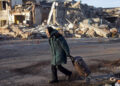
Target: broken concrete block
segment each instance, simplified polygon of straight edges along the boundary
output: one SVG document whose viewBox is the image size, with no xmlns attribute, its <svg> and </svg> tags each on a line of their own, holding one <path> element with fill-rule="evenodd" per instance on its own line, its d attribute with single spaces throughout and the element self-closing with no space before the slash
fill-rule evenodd
<svg viewBox="0 0 120 86">
<path fill-rule="evenodd" d="M 16 37 L 17 37 L 16 33 L 12 32 L 9 32 L 9 34 L 7 34 L 15 38 Z"/>
<path fill-rule="evenodd" d="M 11 29 L 15 34 L 16 38 L 17 36 L 21 36 L 22 39 L 27 39 L 31 33 L 32 32 L 24 32 L 17 26 L 12 25 L 11 28 Z"/>
<path fill-rule="evenodd" d="M 30 35 L 32 33 L 27 32 L 22 34 L 21 35 L 22 39 L 27 39 Z"/>
<path fill-rule="evenodd" d="M 100 18 L 92 18 L 92 19 L 95 23 L 99 23 L 100 22 Z"/>
<path fill-rule="evenodd" d="M 11 28 L 13 32 L 14 32 L 18 35 L 22 34 L 23 32 L 17 27 L 12 26 Z"/>
<path fill-rule="evenodd" d="M 80 23 L 79 28 L 89 28 L 89 25 L 88 24 Z"/>
<path fill-rule="evenodd" d="M 75 34 L 76 39 L 77 38 L 81 38 L 82 36 L 79 34 Z"/>
<path fill-rule="evenodd" d="M 93 28 L 97 35 L 101 36 L 102 37 L 108 38 L 108 34 L 111 32 L 109 30 L 105 30 L 97 28 Z"/>
<path fill-rule="evenodd" d="M 70 34 L 74 34 L 74 30 L 69 30 Z"/>
<path fill-rule="evenodd" d="M 79 29 L 84 33 L 81 34 L 85 34 L 88 30 L 88 28 L 83 28 Z"/>
<path fill-rule="evenodd" d="M 118 80 L 114 77 L 110 77 L 110 81 L 115 82 Z"/>
<path fill-rule="evenodd" d="M 9 29 L 1 28 L 0 29 L 0 33 L 3 34 L 9 34 L 10 30 Z"/>
<path fill-rule="evenodd" d="M 82 21 L 84 22 L 82 23 L 87 24 L 92 24 L 94 22 L 90 19 L 86 19 Z"/>
<path fill-rule="evenodd" d="M 76 31 L 77 34 L 84 34 L 83 31 L 79 30 L 80 31 Z"/>
<path fill-rule="evenodd" d="M 108 25 L 104 24 L 103 24 L 98 27 L 101 29 L 108 29 Z"/>
<path fill-rule="evenodd" d="M 10 31 L 10 29 L 6 29 L 2 28 L 0 30 L 0 34 L 3 35 L 8 35 L 12 37 L 16 37 L 16 34 L 15 33 Z"/>
<path fill-rule="evenodd" d="M 74 25 L 73 24 L 69 24 L 68 27 L 69 29 L 73 29 Z"/>
<path fill-rule="evenodd" d="M 110 28 L 110 32 L 115 34 L 116 33 L 118 32 L 117 28 L 112 28 L 111 30 Z"/>
<path fill-rule="evenodd" d="M 86 33 L 87 36 L 91 37 L 95 37 L 96 35 L 95 31 L 93 29 L 89 29 Z"/>
</svg>

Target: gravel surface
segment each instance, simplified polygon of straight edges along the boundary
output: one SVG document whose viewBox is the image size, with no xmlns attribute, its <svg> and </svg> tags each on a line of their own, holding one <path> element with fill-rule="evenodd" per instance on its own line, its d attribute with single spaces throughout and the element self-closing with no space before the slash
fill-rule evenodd
<svg viewBox="0 0 120 86">
<path fill-rule="evenodd" d="M 47 39 L 41 40 L 43 39 L 37 40 L 14 40 L 4 41 L 0 41 L 0 86 L 99 86 L 98 83 L 99 82 L 103 83 L 102 82 L 108 79 L 110 74 L 119 73 L 120 67 L 120 46 L 119 39 L 99 39 L 67 39 L 68 42 L 70 46 L 72 56 L 82 56 L 83 58 L 89 66 L 92 72 L 91 76 L 98 78 L 98 80 L 94 79 L 95 80 L 92 80 L 90 84 L 84 82 L 86 81 L 82 80 L 81 80 L 79 76 L 72 65 L 72 64 L 69 58 L 68 59 L 68 63 L 65 65 L 64 66 L 70 70 L 73 71 L 73 80 L 70 82 L 66 81 L 65 79 L 65 75 L 59 72 L 58 73 L 60 81 L 58 84 L 56 84 L 52 85 L 48 84 L 48 80 L 52 79 L 51 78 L 51 74 L 50 65 L 51 56 L 49 47 Z M 94 81 L 94 85 L 93 83 Z"/>
</svg>

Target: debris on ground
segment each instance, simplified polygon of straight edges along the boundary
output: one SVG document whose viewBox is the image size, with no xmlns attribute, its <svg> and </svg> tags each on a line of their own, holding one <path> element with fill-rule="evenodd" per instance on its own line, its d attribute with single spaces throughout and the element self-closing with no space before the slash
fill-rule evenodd
<svg viewBox="0 0 120 86">
<path fill-rule="evenodd" d="M 94 38 L 99 37 L 109 38 L 111 37 L 115 38 L 119 37 L 119 33 L 120 25 L 119 20 L 120 22 L 120 16 L 119 14 L 120 8 L 113 8 L 109 9 L 105 8 L 95 8 L 95 7 L 84 4 L 83 5 L 80 1 L 68 2 L 47 2 L 42 1 L 39 3 L 33 2 L 35 1 L 28 1 L 30 0 L 23 2 L 23 4 L 16 5 L 13 7 L 12 8 L 8 5 L 9 8 L 4 9 L 7 11 L 10 11 L 8 15 L 9 19 L 12 19 L 9 21 L 10 20 L 6 20 L 6 22 L 9 22 L 9 26 L 7 23 L 5 25 L 5 21 L 2 21 L 3 22 L 0 27 L 1 27 L 0 34 L 3 35 L 8 35 L 14 38 L 28 39 L 29 38 L 46 38 L 45 31 L 44 32 L 46 26 L 49 25 L 55 28 L 55 29 L 60 28 L 58 31 L 59 31 L 66 37 L 75 37 L 77 38 L 90 37 Z M 0 15 L 3 17 L 5 17 L 4 13 Z M 10 1 L 7 2 L 10 3 Z"/>
</svg>

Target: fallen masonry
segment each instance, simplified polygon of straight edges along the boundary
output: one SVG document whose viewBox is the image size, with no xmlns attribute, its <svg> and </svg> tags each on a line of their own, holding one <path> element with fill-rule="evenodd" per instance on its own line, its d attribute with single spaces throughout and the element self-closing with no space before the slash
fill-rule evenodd
<svg viewBox="0 0 120 86">
<path fill-rule="evenodd" d="M 27 0 L 22 3 L 23 4 L 17 5 L 16 5 L 13 7 L 10 6 L 10 2 L 13 2 L 9 0 L 8 0 L 6 4 L 7 8 L 3 10 L 6 10 L 3 12 L 2 7 L 0 13 L 2 13 L 0 19 L 0 34 L 3 35 L 9 36 L 15 38 L 25 39 L 32 38 L 46 38 L 45 31 L 45 27 L 49 25 L 56 29 L 62 34 L 66 37 L 74 37 L 78 38 L 87 37 L 93 37 L 91 38 L 102 37 L 107 38 L 112 37 L 114 38 L 119 37 L 120 25 L 120 8 L 96 8 L 92 6 L 89 6 L 85 4 L 82 4 L 79 0 L 78 2 L 74 1 L 67 2 L 47 2 L 41 1 L 38 3 L 31 0 Z M 7 15 L 3 15 L 5 14 L 4 12 L 7 12 Z M 3 5 L 2 2 L 1 0 L 1 5 Z"/>
</svg>

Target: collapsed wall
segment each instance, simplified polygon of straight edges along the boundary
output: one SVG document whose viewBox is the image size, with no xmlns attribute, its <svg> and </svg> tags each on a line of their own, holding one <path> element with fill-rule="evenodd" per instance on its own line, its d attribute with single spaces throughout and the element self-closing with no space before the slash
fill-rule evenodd
<svg viewBox="0 0 120 86">
<path fill-rule="evenodd" d="M 37 3 L 33 1 L 35 0 L 24 0 L 24 5 L 19 5 L 15 6 L 15 8 L 10 11 L 11 15 L 10 17 L 9 15 L 9 19 L 14 21 L 10 21 L 11 23 L 18 24 L 14 27 L 6 27 L 6 29 L 1 29 L 0 35 L 1 34 L 5 35 L 9 35 L 15 38 L 16 37 L 25 38 L 29 38 L 29 36 L 38 34 L 41 37 L 45 37 L 45 32 L 43 29 L 43 27 L 47 25 L 51 25 L 61 32 L 64 36 L 69 37 L 79 37 L 77 38 L 86 37 L 106 37 L 104 38 L 113 37 L 119 37 L 119 33 L 118 33 L 120 26 L 120 15 L 119 10 L 118 8 L 114 10 L 115 9 L 110 9 L 96 8 L 92 6 L 89 6 L 85 4 L 81 4 L 81 2 L 80 1 L 76 2 L 56 2 L 50 3 L 42 2 L 39 4 L 35 4 Z M 23 31 L 24 29 L 26 32 L 30 32 L 28 33 L 26 33 Z M 21 25 L 23 29 L 23 30 L 20 27 Z M 34 25 L 38 25 L 34 27 L 33 27 Z M 49 17 L 48 15 L 49 12 Z M 17 30 L 18 32 L 15 31 Z M 50 8 L 51 6 L 51 10 Z M 9 29 L 10 28 L 12 29 Z M 15 28 L 17 29 L 14 29 Z M 6 31 L 3 31 L 4 30 Z"/>
<path fill-rule="evenodd" d="M 0 3 L 0 27 L 4 27 L 3 28 L 7 26 L 9 23 L 9 19 L 10 13 L 9 12 L 11 8 L 10 7 L 10 0 L 1 0 Z"/>
<path fill-rule="evenodd" d="M 109 16 L 106 17 L 107 12 L 105 12 L 103 8 L 96 8 L 92 6 L 89 6 L 85 4 L 81 4 L 80 2 L 72 3 L 61 3 L 55 2 L 57 3 L 54 3 L 51 9 L 51 15 L 50 13 L 48 24 L 51 24 L 58 25 L 58 27 L 60 27 L 64 29 L 64 33 L 66 32 L 68 33 L 64 35 L 66 35 L 71 34 L 74 38 L 74 36 L 77 37 L 106 37 L 104 38 L 113 37 L 118 37 L 119 33 L 118 35 L 118 29 L 116 23 L 117 22 L 111 22 L 107 20 L 109 19 L 105 19 L 113 16 L 108 15 L 110 16 L 108 17 Z M 118 17 L 117 19 L 119 19 Z"/>
</svg>

